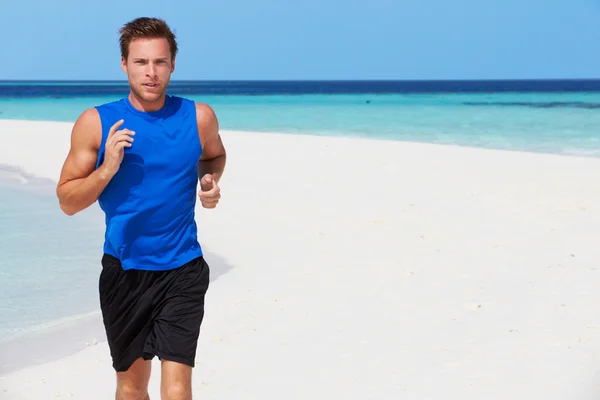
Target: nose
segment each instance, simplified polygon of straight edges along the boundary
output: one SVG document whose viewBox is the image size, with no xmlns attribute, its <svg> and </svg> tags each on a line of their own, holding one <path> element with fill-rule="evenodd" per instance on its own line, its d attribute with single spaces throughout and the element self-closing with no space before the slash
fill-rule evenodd
<svg viewBox="0 0 600 400">
<path fill-rule="evenodd" d="M 156 76 L 156 72 L 155 65 L 152 63 L 148 63 L 147 71 L 147 75 L 152 78 Z"/>
</svg>

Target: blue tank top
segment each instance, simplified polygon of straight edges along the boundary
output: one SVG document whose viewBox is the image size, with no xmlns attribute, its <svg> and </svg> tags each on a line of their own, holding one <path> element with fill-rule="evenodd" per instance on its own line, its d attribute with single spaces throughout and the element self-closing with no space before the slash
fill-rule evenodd
<svg viewBox="0 0 600 400">
<path fill-rule="evenodd" d="M 106 228 L 104 240 L 104 252 L 120 259 L 123 269 L 156 270 L 167 270 L 176 268 L 202 255 L 202 250 L 197 238 L 197 227 L 195 221 L 195 212 L 198 178 L 198 163 L 202 151 L 196 121 L 196 111 L 194 101 L 168 95 L 164 107 L 156 112 L 143 112 L 134 108 L 127 97 L 117 101 L 97 106 L 102 125 L 102 137 L 96 169 L 102 164 L 105 152 L 105 144 L 110 127 L 120 119 L 125 120 L 119 129 L 127 128 L 135 132 L 132 147 L 126 148 L 120 168 L 99 197 L 98 202 L 105 215 Z"/>
</svg>

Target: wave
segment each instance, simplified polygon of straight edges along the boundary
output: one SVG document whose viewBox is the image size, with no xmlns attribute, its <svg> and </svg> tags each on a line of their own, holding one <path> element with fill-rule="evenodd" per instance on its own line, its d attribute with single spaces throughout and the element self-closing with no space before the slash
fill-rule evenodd
<svg viewBox="0 0 600 400">
<path fill-rule="evenodd" d="M 468 102 L 463 102 L 462 105 L 475 106 L 503 106 L 514 107 L 547 108 L 571 108 L 594 109 L 600 108 L 600 103 L 592 102 L 583 102 L 579 101 L 563 102 L 554 101 L 548 102 L 487 102 L 472 101 Z"/>
</svg>

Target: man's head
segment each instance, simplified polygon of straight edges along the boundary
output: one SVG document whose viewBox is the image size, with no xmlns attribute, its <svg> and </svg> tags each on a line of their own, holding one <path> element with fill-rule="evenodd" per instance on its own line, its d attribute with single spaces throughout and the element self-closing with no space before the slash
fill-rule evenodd
<svg viewBox="0 0 600 400">
<path fill-rule="evenodd" d="M 163 19 L 142 17 L 126 23 L 120 30 L 120 44 L 122 60 L 122 69 L 127 75 L 131 89 L 136 101 L 147 103 L 162 101 L 169 83 L 171 74 L 174 70 L 178 47 L 175 35 Z"/>
</svg>

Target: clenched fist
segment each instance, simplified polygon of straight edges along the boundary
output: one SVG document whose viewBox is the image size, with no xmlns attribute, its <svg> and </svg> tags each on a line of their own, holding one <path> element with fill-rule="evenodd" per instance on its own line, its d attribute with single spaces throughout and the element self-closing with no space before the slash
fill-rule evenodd
<svg viewBox="0 0 600 400">
<path fill-rule="evenodd" d="M 213 175 L 211 174 L 205 174 L 201 179 L 200 183 L 201 189 L 199 193 L 199 198 L 204 208 L 215 208 L 221 196 L 220 193 L 220 189 Z"/>
</svg>

